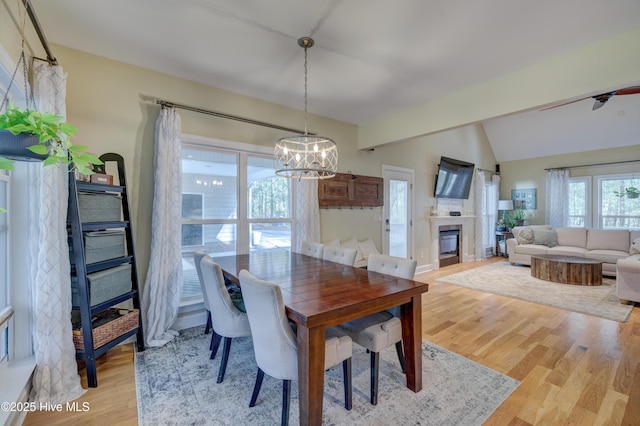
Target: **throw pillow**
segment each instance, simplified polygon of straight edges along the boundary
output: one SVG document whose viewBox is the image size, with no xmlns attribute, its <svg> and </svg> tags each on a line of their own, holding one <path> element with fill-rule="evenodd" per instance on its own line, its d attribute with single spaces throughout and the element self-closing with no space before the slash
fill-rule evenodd
<svg viewBox="0 0 640 426">
<path fill-rule="evenodd" d="M 368 260 L 368 258 L 371 253 L 378 254 L 379 252 L 373 241 L 370 239 L 368 239 L 364 241 L 360 241 L 358 244 L 361 252 L 365 260 Z"/>
<path fill-rule="evenodd" d="M 640 253 L 640 238 L 636 238 L 632 243 L 629 250 L 631 254 L 636 253 Z"/>
<path fill-rule="evenodd" d="M 350 248 L 355 249 L 357 253 L 356 252 L 355 262 L 359 261 L 364 260 L 364 259 L 360 250 L 356 237 L 354 237 L 346 241 L 342 242 L 341 241 L 340 247 L 346 248 Z"/>
<path fill-rule="evenodd" d="M 529 227 L 524 227 L 526 228 L 521 229 L 519 233 L 517 234 L 516 239 L 519 245 L 526 244 L 533 244 L 534 242 L 534 233 L 533 229 Z"/>
<path fill-rule="evenodd" d="M 332 246 L 339 247 L 340 245 L 340 240 L 341 239 L 337 238 L 333 240 L 325 243 L 325 246 Z"/>
<path fill-rule="evenodd" d="M 533 230 L 534 238 L 534 244 L 543 245 L 551 248 L 558 245 L 557 239 L 557 235 L 556 231 L 552 229 L 550 230 L 539 230 L 535 229 L 537 230 Z"/>
</svg>

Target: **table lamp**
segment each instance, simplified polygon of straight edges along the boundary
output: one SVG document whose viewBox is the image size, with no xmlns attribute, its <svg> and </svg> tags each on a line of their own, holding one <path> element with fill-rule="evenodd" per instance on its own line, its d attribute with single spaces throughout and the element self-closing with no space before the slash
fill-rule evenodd
<svg viewBox="0 0 640 426">
<path fill-rule="evenodd" d="M 514 209 L 513 201 L 509 199 L 510 200 L 499 200 L 498 206 L 498 210 L 504 211 L 503 212 L 503 220 L 506 224 L 506 211 L 509 211 Z"/>
</svg>

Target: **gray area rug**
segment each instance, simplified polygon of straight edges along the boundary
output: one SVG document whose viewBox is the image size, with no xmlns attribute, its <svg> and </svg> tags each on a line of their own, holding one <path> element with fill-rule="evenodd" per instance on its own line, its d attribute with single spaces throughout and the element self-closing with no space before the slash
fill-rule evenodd
<svg viewBox="0 0 640 426">
<path fill-rule="evenodd" d="M 514 266 L 507 262 L 498 262 L 438 279 L 435 281 L 515 298 L 620 322 L 627 322 L 634 305 L 622 304 L 620 300 L 615 294 L 615 278 L 603 277 L 603 286 L 584 286 L 555 283 L 531 277 L 530 267 L 524 266 Z"/>
<path fill-rule="evenodd" d="M 266 375 L 255 407 L 248 408 L 257 370 L 250 338 L 234 338 L 224 383 L 216 384 L 222 346 L 215 360 L 209 360 L 209 335 L 203 335 L 203 326 L 181 331 L 180 336 L 161 348 L 151 348 L 135 355 L 135 366 L 139 425 L 279 425 L 281 413 L 282 382 Z M 351 411 L 344 410 L 342 367 L 338 366 L 325 372 L 323 424 L 332 425 L 481 425 L 518 386 L 520 382 L 428 342 L 423 342 L 423 390 L 416 394 L 405 387 L 405 377 L 401 372 L 394 347 L 381 352 L 380 364 L 379 401 L 377 406 L 371 406 L 368 400 L 369 386 L 369 354 L 354 344 L 353 365 L 353 407 Z M 297 382 L 293 381 L 290 425 L 299 424 L 297 391 Z"/>
</svg>

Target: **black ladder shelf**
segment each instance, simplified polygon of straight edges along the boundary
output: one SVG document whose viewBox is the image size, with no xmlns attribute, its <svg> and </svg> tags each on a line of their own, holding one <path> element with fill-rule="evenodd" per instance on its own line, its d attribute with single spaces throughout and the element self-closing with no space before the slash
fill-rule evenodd
<svg viewBox="0 0 640 426">
<path fill-rule="evenodd" d="M 116 162 L 118 171 L 119 185 L 109 185 L 85 182 L 76 180 L 74 171 L 69 172 L 69 189 L 68 220 L 69 243 L 73 251 L 71 258 L 71 277 L 76 280 L 77 302 L 72 308 L 75 312 L 79 310 L 83 345 L 82 349 L 76 349 L 76 358 L 85 362 L 88 383 L 89 387 L 97 387 L 96 359 L 109 350 L 135 334 L 138 351 L 144 351 L 144 343 L 140 307 L 140 300 L 134 247 L 123 157 L 118 154 L 108 153 L 99 157 L 104 162 Z M 118 304 L 130 300 L 134 307 L 139 313 L 137 327 L 118 336 L 99 347 L 95 348 L 92 323 L 92 318 Z M 90 285 L 87 274 L 101 271 L 127 264 L 131 266 L 131 286 L 130 290 L 108 300 L 92 305 L 90 303 Z M 125 256 L 87 264 L 85 249 L 85 232 L 101 230 L 124 229 Z M 81 222 L 79 193 L 110 194 L 118 194 L 121 198 L 121 206 L 122 220 L 99 222 Z"/>
</svg>

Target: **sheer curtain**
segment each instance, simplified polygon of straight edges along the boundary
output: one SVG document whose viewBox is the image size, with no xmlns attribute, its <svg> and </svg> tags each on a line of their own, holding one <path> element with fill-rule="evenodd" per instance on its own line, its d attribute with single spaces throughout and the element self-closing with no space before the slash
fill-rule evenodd
<svg viewBox="0 0 640 426">
<path fill-rule="evenodd" d="M 487 215 L 489 219 L 487 228 L 486 243 L 496 255 L 494 240 L 498 213 L 499 193 L 500 183 L 501 179 L 499 175 L 495 174 L 492 177 L 491 182 L 487 187 L 487 200 L 488 210 Z"/>
<path fill-rule="evenodd" d="M 548 170 L 546 178 L 546 210 L 545 219 L 547 224 L 553 226 L 562 227 L 567 225 L 569 216 L 569 202 L 568 198 L 569 190 L 569 181 L 570 173 L 568 169 L 563 169 L 559 170 Z"/>
<path fill-rule="evenodd" d="M 476 206 L 475 207 L 475 244 L 474 251 L 476 260 L 486 260 L 486 253 L 484 241 L 485 241 L 484 235 L 486 226 L 486 205 L 487 207 L 486 198 L 486 182 L 484 172 L 480 170 L 476 170 L 475 197 Z"/>
<path fill-rule="evenodd" d="M 30 197 L 29 229 L 33 325 L 33 341 L 36 364 L 36 369 L 33 376 L 30 400 L 37 403 L 63 404 L 81 396 L 85 391 L 81 386 L 75 359 L 75 348 L 72 340 L 70 267 L 66 225 L 67 203 L 68 199 L 67 172 L 63 167 L 53 166 L 43 167 L 40 162 L 29 167 L 30 191 L 36 196 Z M 34 92 L 38 110 L 65 117 L 66 113 L 66 74 L 61 67 L 34 61 Z"/>
<path fill-rule="evenodd" d="M 146 347 L 162 346 L 179 334 L 171 328 L 177 317 L 183 282 L 181 247 L 182 187 L 181 121 L 179 114 L 172 108 L 162 108 L 156 123 L 154 159 L 154 191 L 150 261 L 142 298 L 142 312 Z"/>
<path fill-rule="evenodd" d="M 314 179 L 302 179 L 295 182 L 295 192 L 296 196 L 295 211 L 295 240 L 293 243 L 292 251 L 297 252 L 301 251 L 303 241 L 316 242 L 320 242 L 320 221 L 318 195 L 318 181 Z"/>
</svg>

